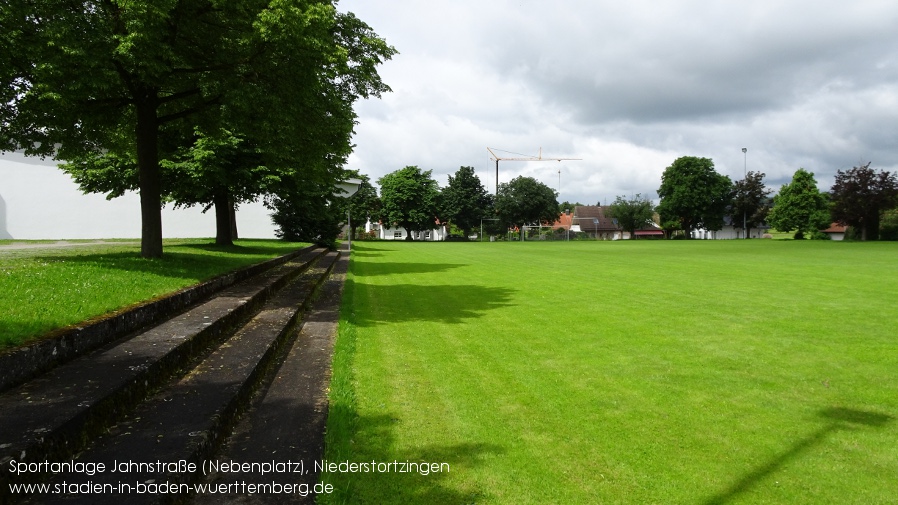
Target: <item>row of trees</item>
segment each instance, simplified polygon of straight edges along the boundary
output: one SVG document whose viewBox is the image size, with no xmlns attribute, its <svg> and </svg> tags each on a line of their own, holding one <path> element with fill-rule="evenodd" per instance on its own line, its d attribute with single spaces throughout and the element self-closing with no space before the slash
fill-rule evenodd
<svg viewBox="0 0 898 505">
<path fill-rule="evenodd" d="M 826 228 L 834 222 L 853 227 L 861 240 L 877 239 L 879 235 L 880 222 L 884 213 L 898 206 L 898 181 L 895 174 L 884 171 L 877 172 L 870 168 L 870 163 L 844 171 L 837 171 L 834 184 L 828 193 L 820 192 L 813 174 L 803 169 L 796 170 L 791 182 L 783 186 L 775 197 L 770 198 L 771 190 L 764 186 L 764 173 L 748 172 L 745 179 L 733 183 L 729 178 L 716 172 L 712 161 L 707 158 L 681 157 L 665 170 L 659 190 L 660 202 L 656 209 L 660 216 L 662 228 L 669 231 L 683 230 L 688 238 L 693 229 L 721 230 L 727 216 L 733 226 L 747 232 L 765 223 L 781 231 L 794 232 L 797 239 Z"/>
<path fill-rule="evenodd" d="M 489 195 L 472 167 L 463 166 L 453 175 L 449 175 L 447 187 L 441 189 L 429 170 L 425 171 L 416 166 L 408 166 L 384 176 L 377 181 L 382 193 L 378 199 L 369 183 L 362 197 L 353 197 L 349 202 L 352 221 L 360 223 L 369 219 L 405 229 L 407 240 L 412 240 L 413 233 L 433 229 L 437 223 L 449 223 L 460 230 L 466 238 L 482 225 L 492 234 L 511 227 L 518 227 L 533 223 L 552 224 L 558 218 L 559 210 L 556 191 L 530 177 L 518 177 L 507 183 L 500 184 L 496 195 Z"/>
<path fill-rule="evenodd" d="M 633 236 L 635 231 L 657 218 L 667 232 L 684 231 L 687 237 L 696 229 L 720 230 L 726 222 L 747 232 L 766 223 L 781 231 L 795 231 L 798 238 L 825 228 L 833 221 L 856 227 L 860 239 L 876 239 L 883 213 L 898 206 L 898 186 L 895 175 L 885 172 L 876 173 L 867 165 L 837 172 L 836 181 L 829 193 L 820 192 L 812 173 L 800 168 L 789 184 L 784 185 L 776 197 L 764 183 L 764 172 L 748 172 L 745 178 L 734 183 L 727 177 L 717 173 L 709 158 L 681 157 L 665 170 L 659 190 L 660 202 L 656 208 L 649 198 L 639 194 L 629 197 L 618 196 L 605 213 L 615 219 L 617 227 Z M 409 241 L 415 232 L 433 229 L 437 222 L 453 224 L 467 237 L 482 224 L 491 234 L 527 224 L 552 225 L 562 213 L 571 211 L 581 203 L 557 202 L 556 191 L 530 177 L 518 177 L 500 186 L 496 196 L 488 194 L 473 168 L 463 166 L 449 178 L 449 186 L 441 189 L 430 172 L 414 166 L 408 166 L 379 178 L 381 194 L 380 198 L 366 176 L 354 174 L 364 180 L 358 195 L 349 201 L 352 221 L 357 225 L 370 219 L 405 229 Z"/>
<path fill-rule="evenodd" d="M 881 219 L 884 215 L 898 206 L 898 178 L 890 172 L 872 170 L 869 163 L 844 171 L 838 169 L 832 189 L 827 194 L 819 191 L 813 174 L 802 169 L 797 170 L 789 184 L 785 184 L 775 199 L 775 205 L 768 220 L 771 225 L 778 229 L 788 231 L 795 230 L 797 239 L 827 227 L 833 222 L 849 226 L 853 229 L 857 238 L 861 240 L 875 240 L 880 238 Z"/>
<path fill-rule="evenodd" d="M 305 215 L 299 206 L 319 215 L 328 204 L 335 183 L 345 177 L 343 166 L 351 150 L 355 101 L 388 91 L 375 68 L 396 51 L 353 14 L 336 11 L 336 0 L 230 0 L 187 0 L 155 2 L 22 0 L 2 2 L 0 13 L 0 151 L 22 150 L 28 155 L 57 158 L 85 192 L 103 192 L 111 198 L 131 190 L 140 191 L 143 257 L 162 256 L 161 206 L 166 203 L 216 209 L 217 243 L 230 243 L 234 206 L 261 198 L 287 218 Z"/>
</svg>

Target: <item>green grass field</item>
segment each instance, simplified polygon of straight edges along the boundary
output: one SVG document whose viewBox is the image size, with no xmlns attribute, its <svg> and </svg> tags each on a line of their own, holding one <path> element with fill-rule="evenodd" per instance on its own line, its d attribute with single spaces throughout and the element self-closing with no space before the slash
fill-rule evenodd
<svg viewBox="0 0 898 505">
<path fill-rule="evenodd" d="M 755 240 L 511 243 L 357 243 L 354 248 L 335 355 L 326 455 L 329 462 L 447 462 L 450 470 L 430 474 L 363 471 L 323 475 L 337 490 L 320 501 L 336 503 L 418 503 L 749 504 L 894 503 L 898 494 L 898 343 L 898 244 Z"/>
<path fill-rule="evenodd" d="M 108 244 L 58 248 L 0 249 L 0 348 L 14 346 L 52 330 L 83 321 L 149 299 L 167 294 L 236 269 L 287 253 L 305 245 L 271 240 L 240 240 L 232 247 L 218 247 L 206 240 L 175 240 L 165 240 L 164 258 L 160 259 L 144 259 L 139 256 L 140 246 L 134 243 L 119 245 Z M 39 240 L 29 244 L 40 244 Z"/>
</svg>

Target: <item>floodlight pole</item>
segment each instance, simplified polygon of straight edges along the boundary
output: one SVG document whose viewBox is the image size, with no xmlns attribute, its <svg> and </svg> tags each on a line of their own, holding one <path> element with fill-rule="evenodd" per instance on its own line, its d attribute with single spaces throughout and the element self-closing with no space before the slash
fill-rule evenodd
<svg viewBox="0 0 898 505">
<path fill-rule="evenodd" d="M 498 196 L 498 190 L 499 170 L 499 161 L 498 157 L 495 161 L 495 171 L 496 175 L 495 180 L 496 181 L 495 186 L 495 195 Z"/>
<path fill-rule="evenodd" d="M 744 170 L 743 187 L 744 197 L 747 190 L 747 148 L 742 147 L 742 151 L 744 156 Z M 743 204 L 743 227 L 744 239 L 748 239 L 748 235 L 746 227 L 747 223 L 745 203 L 746 204 L 744 199 Z"/>
</svg>

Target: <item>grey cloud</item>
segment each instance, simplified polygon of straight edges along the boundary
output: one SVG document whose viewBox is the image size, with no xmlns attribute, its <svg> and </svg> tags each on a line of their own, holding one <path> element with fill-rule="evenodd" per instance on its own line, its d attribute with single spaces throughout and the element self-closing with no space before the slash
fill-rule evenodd
<svg viewBox="0 0 898 505">
<path fill-rule="evenodd" d="M 548 33 L 521 41 L 520 45 L 506 48 L 505 61 L 517 62 L 508 69 L 558 105 L 575 110 L 579 120 L 587 123 L 621 120 L 647 122 L 751 115 L 790 106 L 793 102 L 834 83 L 843 83 L 855 88 L 864 88 L 887 79 L 894 79 L 898 40 L 877 20 L 848 22 L 834 33 L 830 17 L 816 23 L 806 16 L 800 24 L 771 19 L 769 28 L 759 19 L 755 30 L 738 30 L 738 20 L 703 19 L 699 13 L 687 29 L 660 31 L 650 37 L 636 30 L 624 40 L 609 40 L 600 34 L 588 35 L 595 44 L 584 44 L 581 38 L 553 37 Z M 608 42 L 615 48 L 610 53 L 599 46 Z M 694 32 L 707 33 L 700 38 Z"/>
<path fill-rule="evenodd" d="M 740 179 L 743 171 L 742 147 L 748 147 L 748 169 L 764 171 L 773 187 L 787 181 L 799 166 L 814 171 L 825 188 L 836 170 L 868 161 L 885 170 L 898 168 L 895 134 L 898 130 L 898 42 L 898 3 L 873 1 L 838 2 L 789 0 L 741 2 L 631 0 L 627 2 L 560 0 L 552 3 L 529 0 L 484 2 L 391 0 L 384 6 L 361 0 L 342 0 L 339 7 L 356 12 L 401 52 L 382 69 L 394 92 L 376 104 L 361 104 L 355 160 L 384 173 L 414 162 L 443 175 L 462 165 L 474 165 L 482 179 L 492 185 L 493 171 L 485 146 L 535 154 L 539 147 L 552 154 L 587 158 L 562 173 L 562 199 L 588 201 L 638 192 L 655 194 L 662 170 L 679 155 L 711 156 L 721 172 Z M 502 180 L 526 173 L 557 187 L 557 173 L 544 166 L 504 164 Z"/>
</svg>

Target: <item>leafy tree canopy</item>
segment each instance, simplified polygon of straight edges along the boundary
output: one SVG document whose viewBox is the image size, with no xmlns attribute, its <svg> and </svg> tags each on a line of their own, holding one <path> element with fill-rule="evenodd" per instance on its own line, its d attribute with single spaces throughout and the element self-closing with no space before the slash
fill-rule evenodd
<svg viewBox="0 0 898 505">
<path fill-rule="evenodd" d="M 559 204 L 559 214 L 568 213 L 573 213 L 575 207 L 579 206 L 583 206 L 584 204 L 578 202 L 572 203 L 568 201 L 565 201 Z"/>
<path fill-rule="evenodd" d="M 778 230 L 784 232 L 796 231 L 795 238 L 803 238 L 805 234 L 825 229 L 830 223 L 830 213 L 826 196 L 819 191 L 813 173 L 800 168 L 794 174 L 791 182 L 783 186 L 774 200 L 774 206 L 770 211 L 767 219 L 769 224 Z"/>
<path fill-rule="evenodd" d="M 413 240 L 412 236 L 413 232 L 433 229 L 436 223 L 439 206 L 439 188 L 437 182 L 431 178 L 432 171 L 422 171 L 418 166 L 408 166 L 384 176 L 378 180 L 381 190 L 381 202 L 380 219 L 384 224 L 400 226 L 407 231 L 406 240 Z"/>
<path fill-rule="evenodd" d="M 730 217 L 735 228 L 745 228 L 749 231 L 765 223 L 767 215 L 770 209 L 770 195 L 772 191 L 763 184 L 765 173 L 749 171 L 744 179 L 737 181 L 734 185 L 733 203 L 730 209 Z"/>
<path fill-rule="evenodd" d="M 657 209 L 665 228 L 685 230 L 688 238 L 692 229 L 703 228 L 716 231 L 723 227 L 723 219 L 732 196 L 732 183 L 729 177 L 716 173 L 712 159 L 687 156 L 676 159 L 672 165 L 666 168 L 662 176 L 662 183 L 658 191 L 660 202 Z"/>
<path fill-rule="evenodd" d="M 209 133 L 223 128 L 243 136 L 252 131 L 263 141 L 256 146 L 276 159 L 268 165 L 282 167 L 302 166 L 302 153 L 311 137 L 338 156 L 346 156 L 353 119 L 352 102 L 359 97 L 376 96 L 387 90 L 374 69 L 396 52 L 353 15 L 337 13 L 333 0 L 289 0 L 273 2 L 260 0 L 152 2 L 76 2 L 61 0 L 26 0 L 15 2 L 4 1 L 0 13 L 0 68 L 0 150 L 23 149 L 28 155 L 51 156 L 74 163 L 74 167 L 99 171 L 83 178 L 108 188 L 111 195 L 135 184 L 115 174 L 119 169 L 136 171 L 141 201 L 143 256 L 162 256 L 161 204 L 167 183 L 159 160 L 192 144 L 196 126 Z M 108 184 L 101 181 L 107 175 L 116 179 Z M 333 117 L 339 121 L 321 121 Z"/>
<path fill-rule="evenodd" d="M 506 183 L 500 184 L 495 204 L 496 212 L 501 222 L 506 226 L 516 226 L 520 227 L 526 224 L 536 223 L 549 224 L 554 223 L 559 217 L 557 197 L 556 191 L 530 177 L 519 176 Z"/>
<path fill-rule="evenodd" d="M 831 191 L 833 220 L 859 229 L 862 240 L 876 240 L 879 234 L 880 222 L 882 213 L 898 205 L 898 180 L 894 174 L 884 171 L 876 172 L 867 164 L 846 171 L 838 170 Z"/>
<path fill-rule="evenodd" d="M 442 217 L 461 229 L 466 237 L 470 236 L 473 229 L 479 226 L 482 219 L 486 216 L 491 205 L 492 199 L 476 174 L 473 167 L 463 166 L 453 175 L 449 176 L 448 186 L 442 190 Z"/>
<path fill-rule="evenodd" d="M 635 235 L 635 231 L 645 226 L 651 222 L 654 212 L 654 208 L 650 200 L 640 194 L 636 194 L 635 196 L 629 199 L 622 196 L 617 196 L 614 202 L 609 206 L 608 215 L 616 220 L 619 227 L 623 230 L 630 233 L 631 240 Z"/>
<path fill-rule="evenodd" d="M 347 171 L 348 178 L 356 178 L 362 181 L 357 192 L 353 195 L 345 200 L 350 212 L 350 224 L 351 228 L 350 233 L 355 236 L 357 228 L 364 225 L 368 220 L 377 219 L 381 205 L 376 189 L 370 182 L 370 177 L 355 170 Z"/>
<path fill-rule="evenodd" d="M 333 186 L 321 186 L 293 180 L 291 186 L 282 188 L 279 192 L 266 200 L 266 205 L 273 210 L 272 219 L 277 228 L 275 233 L 278 237 L 288 241 L 311 242 L 331 249 L 335 248 L 341 221 L 344 217 L 338 199 L 333 198 Z"/>
</svg>

